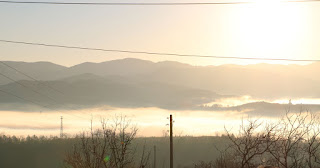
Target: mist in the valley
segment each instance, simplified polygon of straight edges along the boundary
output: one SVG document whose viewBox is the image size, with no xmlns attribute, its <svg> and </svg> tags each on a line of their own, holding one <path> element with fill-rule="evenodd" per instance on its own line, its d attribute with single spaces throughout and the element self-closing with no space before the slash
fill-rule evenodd
<svg viewBox="0 0 320 168">
<path fill-rule="evenodd" d="M 316 74 L 320 73 L 319 62 L 307 65 L 279 65 L 265 64 L 249 65 L 193 66 L 176 62 L 154 62 L 136 59 L 123 59 L 99 63 L 84 63 L 70 67 L 66 67 L 47 62 L 28 63 L 24 62 L 4 62 L 8 65 L 33 77 L 39 81 L 29 79 L 10 68 L 0 65 L 0 72 L 19 82 L 13 82 L 7 78 L 0 78 L 1 89 L 30 101 L 26 101 L 3 92 L 0 93 L 1 123 L 2 132 L 20 135 L 37 134 L 56 135 L 59 130 L 60 116 L 64 116 L 65 127 L 66 133 L 74 134 L 81 130 L 89 128 L 89 124 L 92 118 L 94 124 L 99 125 L 101 118 L 111 118 L 115 115 L 124 115 L 129 117 L 140 126 L 140 136 L 161 136 L 167 130 L 166 126 L 167 122 L 166 117 L 171 113 L 175 115 L 177 134 L 186 135 L 214 135 L 224 131 L 224 126 L 236 124 L 242 117 L 279 118 L 289 109 L 294 113 L 303 110 L 308 110 L 314 112 L 320 111 L 320 87 L 320 79 Z"/>
</svg>

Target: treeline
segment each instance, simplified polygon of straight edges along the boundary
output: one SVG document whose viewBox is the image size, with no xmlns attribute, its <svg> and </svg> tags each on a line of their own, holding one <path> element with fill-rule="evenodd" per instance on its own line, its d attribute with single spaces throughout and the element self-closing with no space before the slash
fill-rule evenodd
<svg viewBox="0 0 320 168">
<path fill-rule="evenodd" d="M 80 140 L 80 134 L 78 137 L 66 138 L 61 139 L 57 137 L 32 136 L 21 138 L 23 137 L 19 137 L 0 135 L 0 168 L 18 168 L 22 167 L 27 168 L 59 168 L 67 166 L 64 161 L 67 153 L 73 151 L 74 144 L 79 144 Z M 214 147 L 216 145 L 222 148 L 227 146 L 227 136 L 213 136 L 203 137 L 181 136 L 174 136 L 174 167 L 179 168 L 194 168 L 194 165 L 201 160 L 207 163 L 219 157 L 219 151 Z M 133 158 L 135 162 L 140 161 L 144 145 L 146 154 L 150 153 L 149 160 L 149 166 L 153 166 L 153 152 L 154 144 L 156 147 L 157 157 L 156 164 L 157 168 L 168 168 L 169 164 L 169 137 L 162 136 L 164 137 L 136 137 L 132 143 L 132 147 L 136 148 L 136 158 Z"/>
<path fill-rule="evenodd" d="M 4 135 L 0 135 L 0 143 L 3 144 L 3 143 L 8 144 L 12 143 L 15 144 L 32 143 L 51 143 L 55 141 L 56 142 L 61 142 L 59 141 L 63 140 L 56 136 L 48 136 L 50 137 L 44 136 L 38 136 L 34 135 L 32 136 L 28 135 L 27 137 L 22 136 L 18 137 L 14 136 L 10 136 L 3 134 Z"/>
<path fill-rule="evenodd" d="M 74 140 L 70 139 L 60 139 L 56 137 L 32 136 L 20 137 L 1 135 L 0 138 L 0 167 L 7 168 L 18 168 L 22 167 L 29 168 L 38 168 L 43 167 L 53 168 L 62 167 L 63 165 L 62 161 L 65 150 L 70 150 L 70 145 L 74 144 Z"/>
</svg>

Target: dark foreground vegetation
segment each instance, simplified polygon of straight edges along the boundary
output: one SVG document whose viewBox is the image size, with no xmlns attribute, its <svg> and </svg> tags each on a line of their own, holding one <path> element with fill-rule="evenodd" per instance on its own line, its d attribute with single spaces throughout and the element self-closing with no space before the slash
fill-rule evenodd
<svg viewBox="0 0 320 168">
<path fill-rule="evenodd" d="M 59 168 L 64 166 L 65 155 L 69 152 L 73 150 L 73 145 L 80 142 L 80 138 L 67 138 L 61 139 L 57 137 L 48 137 L 44 138 L 32 136 L 27 138 L 18 138 L 2 135 L 0 138 L 0 168 L 22 168 L 20 167 L 28 168 Z M 219 152 L 215 149 L 214 144 L 219 144 L 219 146 L 224 145 L 228 137 L 192 137 L 185 136 L 181 137 L 174 137 L 174 155 L 175 167 L 191 167 L 201 159 L 207 163 L 219 156 Z M 153 148 L 156 144 L 157 152 L 157 168 L 167 168 L 169 165 L 169 137 L 138 137 L 132 141 L 132 146 L 137 146 L 137 152 L 136 150 L 137 160 L 134 161 L 140 161 L 139 158 L 143 150 L 144 144 L 146 149 L 146 154 L 150 153 L 149 164 L 153 167 Z"/>
<path fill-rule="evenodd" d="M 288 112 L 283 118 L 276 121 L 265 121 L 252 119 L 244 120 L 238 130 L 232 130 L 232 132 L 227 128 L 224 136 L 201 137 L 179 136 L 174 136 L 174 167 L 181 168 L 254 168 L 263 165 L 270 165 L 281 168 L 316 168 L 320 167 L 320 143 L 319 139 L 320 129 L 319 118 L 314 114 L 307 112 L 302 112 L 293 114 Z M 167 168 L 169 165 L 169 138 L 165 136 L 163 137 L 136 137 L 137 128 L 133 125 L 125 117 L 119 117 L 112 121 L 102 121 L 100 129 L 84 132 L 72 138 L 42 137 L 30 136 L 26 138 L 9 137 L 4 135 L 0 136 L 0 167 L 43 167 L 104 168 L 153 168 L 155 163 L 157 168 Z M 154 160 L 154 146 L 156 146 L 156 160 Z"/>
</svg>

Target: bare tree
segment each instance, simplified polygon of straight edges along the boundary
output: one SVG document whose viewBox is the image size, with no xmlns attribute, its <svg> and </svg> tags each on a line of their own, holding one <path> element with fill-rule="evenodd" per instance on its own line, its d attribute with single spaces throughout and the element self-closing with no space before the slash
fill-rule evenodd
<svg viewBox="0 0 320 168">
<path fill-rule="evenodd" d="M 237 159 L 239 163 L 238 163 L 240 168 L 248 168 L 255 167 L 257 164 L 254 162 L 256 161 L 258 156 L 262 155 L 268 150 L 268 146 L 266 146 L 264 141 L 262 140 L 264 135 L 258 132 L 258 128 L 262 127 L 262 123 L 257 120 L 248 120 L 248 124 L 244 124 L 243 120 L 242 119 L 242 124 L 240 125 L 240 129 L 238 134 L 236 136 L 227 131 L 227 135 L 232 144 L 230 147 L 234 151 L 235 159 Z"/>
<path fill-rule="evenodd" d="M 238 167 L 245 168 L 257 167 L 259 161 L 262 166 L 270 165 L 277 166 L 281 168 L 303 168 L 307 167 L 312 168 L 316 168 L 320 167 L 320 123 L 317 115 L 309 112 L 308 110 L 304 111 L 301 109 L 299 113 L 290 113 L 290 108 L 279 122 L 263 124 L 257 120 L 248 120 L 248 123 L 240 125 L 240 129 L 237 135 L 235 135 L 226 130 L 229 139 L 231 143 L 228 150 L 228 156 L 220 151 L 221 155 L 215 162 L 216 167 L 223 168 L 228 167 L 224 165 L 231 159 L 226 158 L 230 156 Z M 258 129 L 262 127 L 265 129 Z"/>
<path fill-rule="evenodd" d="M 320 126 L 319 121 L 316 115 L 307 111 L 308 115 L 307 122 L 305 125 L 305 132 L 306 132 L 304 140 L 304 147 L 303 149 L 306 155 L 306 156 L 305 160 L 306 164 L 309 168 L 320 167 L 319 151 L 320 149 L 319 134 L 320 136 Z"/>
<path fill-rule="evenodd" d="M 104 158 L 107 153 L 108 150 L 107 145 L 105 134 L 104 134 L 100 131 L 96 131 L 94 132 L 86 133 L 84 132 L 79 136 L 75 138 L 80 140 L 79 141 L 78 143 L 74 144 L 73 149 L 73 151 L 67 153 L 65 157 L 65 163 L 75 168 L 94 168 L 107 167 L 104 161 Z"/>
<path fill-rule="evenodd" d="M 301 167 L 305 156 L 302 151 L 303 145 L 303 139 L 307 131 L 305 126 L 307 115 L 305 115 L 301 112 L 297 114 L 290 114 L 288 110 L 285 116 L 279 123 L 276 133 L 273 138 L 276 141 L 268 147 L 268 152 L 273 158 L 276 162 L 278 167 L 289 168 L 296 168 Z"/>
<path fill-rule="evenodd" d="M 233 154 L 232 154 L 228 152 L 228 148 L 223 151 L 219 150 L 220 154 L 220 155 L 211 165 L 210 163 L 210 167 L 212 164 L 212 167 L 217 168 L 236 168 L 240 167 L 237 165 L 239 165 L 237 161 L 235 160 L 234 159 Z M 198 167 L 201 168 L 201 166 Z"/>
<path fill-rule="evenodd" d="M 127 120 L 126 117 L 121 116 L 115 118 L 110 128 L 111 129 L 104 133 L 107 134 L 111 137 L 107 139 L 107 140 L 109 147 L 110 145 L 111 155 L 111 167 L 118 168 L 123 168 L 133 163 L 135 149 L 132 148 L 132 142 L 135 137 L 137 133 L 137 129 L 136 126 L 131 125 L 130 121 Z M 106 124 L 104 124 L 105 128 Z"/>
<path fill-rule="evenodd" d="M 201 161 L 193 166 L 195 167 L 193 168 L 214 168 L 214 164 L 211 162 L 207 162 Z"/>
<path fill-rule="evenodd" d="M 149 161 L 151 153 L 151 151 L 147 152 L 146 151 L 146 143 L 144 143 L 144 144 L 141 157 L 140 156 L 140 160 L 138 168 L 152 167 L 149 165 L 150 164 Z"/>
<path fill-rule="evenodd" d="M 113 122 L 109 124 L 104 120 L 101 121 L 102 128 L 97 130 L 92 130 L 88 133 L 82 133 L 79 137 L 79 142 L 74 145 L 73 151 L 67 153 L 65 159 L 65 164 L 77 168 L 135 168 L 133 167 L 144 168 L 148 163 L 150 154 L 146 154 L 144 145 L 143 152 L 139 162 L 136 164 L 134 160 L 136 148 L 132 143 L 136 136 L 138 130 L 125 116 L 119 116 L 114 118 Z"/>
</svg>

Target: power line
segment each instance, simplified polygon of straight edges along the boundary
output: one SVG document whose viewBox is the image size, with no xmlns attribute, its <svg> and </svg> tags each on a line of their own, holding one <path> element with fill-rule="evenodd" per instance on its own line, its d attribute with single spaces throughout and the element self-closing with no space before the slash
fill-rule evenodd
<svg viewBox="0 0 320 168">
<path fill-rule="evenodd" d="M 42 105 L 38 103 L 28 99 L 22 97 L 17 95 L 10 92 L 8 92 L 4 90 L 0 89 L 0 92 L 4 93 L 13 97 L 17 98 L 26 102 L 28 102 L 35 105 L 39 106 L 43 108 L 49 108 L 47 106 L 49 105 Z"/>
<path fill-rule="evenodd" d="M 46 97 L 51 100 L 55 102 L 55 104 L 51 104 L 44 106 L 38 103 L 36 103 L 27 99 L 25 99 L 23 98 L 8 92 L 6 92 L 2 90 L 0 91 L 9 94 L 12 96 L 19 98 L 34 104 L 38 105 L 42 107 L 48 108 L 48 106 L 53 105 L 59 104 L 56 100 L 35 90 L 26 85 L 23 84 L 13 79 L 8 76 L 3 74 L 4 73 L 0 73 L 0 75 L 24 87 L 29 89 L 34 92 L 42 96 Z M 25 76 L 28 78 L 33 80 L 47 87 L 52 89 L 53 90 L 62 94 L 62 95 L 66 95 L 64 93 L 38 80 L 23 72 L 9 65 L 2 61 L 0 61 L 0 63 L 8 67 Z M 74 116 L 79 117 L 79 116 L 74 115 Z M 83 118 L 83 119 L 85 118 L 81 117 L 79 118 Z M 70 115 L 69 113 L 68 115 Z"/>
<path fill-rule="evenodd" d="M 8 95 L 10 95 L 17 98 L 30 103 L 41 107 L 44 108 L 54 110 L 48 107 L 50 105 L 43 105 L 28 99 L 22 97 L 17 95 L 10 92 L 8 92 L 4 90 L 0 89 L 0 92 L 2 92 Z M 68 115 L 74 116 L 80 118 L 85 119 L 87 119 L 76 115 L 67 113 L 61 111 L 59 112 L 64 113 Z"/>
<path fill-rule="evenodd" d="M 120 3 L 107 3 L 101 2 L 103 3 L 97 2 L 52 2 L 30 1 L 0 1 L 0 3 L 4 3 L 21 4 L 37 4 L 56 5 L 94 5 L 113 6 L 184 6 L 189 5 L 187 6 L 202 5 L 230 5 L 241 4 L 245 4 L 256 3 L 254 2 L 249 1 L 231 2 L 191 2 L 163 3 L 156 3 L 158 2 L 152 3 L 124 3 L 126 2 Z M 297 2 L 295 3 L 302 2 L 316 2 L 320 1 L 320 0 L 299 0 L 293 1 L 295 0 L 291 0 L 287 1 L 279 1 L 282 2 Z"/>
<path fill-rule="evenodd" d="M 11 43 L 17 44 L 32 45 L 38 46 L 53 47 L 62 48 L 73 49 L 88 50 L 93 51 L 114 52 L 122 53 L 137 54 L 159 55 L 171 56 L 182 57 L 189 57 L 208 58 L 229 59 L 253 60 L 258 60 L 279 61 L 284 61 L 305 62 L 320 62 L 320 59 L 296 59 L 276 58 L 264 58 L 244 57 L 235 57 L 221 56 L 207 55 L 187 54 L 172 53 L 158 52 L 139 51 L 123 50 L 106 49 L 100 48 L 92 48 L 88 47 L 70 46 L 62 45 L 50 44 L 40 43 L 26 42 L 18 41 L 4 40 L 0 40 L 0 42 Z"/>
<path fill-rule="evenodd" d="M 41 94 L 43 93 L 36 91 L 38 90 L 35 90 L 28 86 L 18 81 L 17 81 L 2 73 L 0 73 L 0 75 L 6 78 L 15 83 L 19 84 L 21 86 L 26 88 L 39 95 L 47 98 L 54 102 L 54 104 L 49 104 L 45 106 L 42 105 L 38 103 L 36 103 L 36 105 L 40 105 L 42 107 L 49 108 L 48 106 L 52 105 L 56 105 L 59 104 L 56 100 L 44 94 Z M 19 97 L 18 96 L 11 94 L 9 94 L 15 97 Z M 29 100 L 29 102 L 33 103 L 33 104 L 36 102 L 32 101 Z M 28 99 L 23 99 L 26 100 Z M 7 93 L 9 93 L 8 91 Z M 3 90 L 2 91 L 3 93 Z"/>
<path fill-rule="evenodd" d="M 2 92 L 6 94 L 10 95 L 17 98 L 30 103 L 41 107 L 53 110 L 55 110 L 49 107 L 49 106 L 54 104 L 43 105 L 39 103 L 33 101 L 22 97 L 7 91 L 3 90 L 0 89 L 0 92 Z M 27 86 L 18 82 L 7 76 L 1 73 L 0 74 L 0 75 L 24 87 L 28 88 L 34 92 L 42 96 L 44 96 L 51 99 L 51 98 L 36 91 L 32 89 L 31 89 Z M 79 118 L 85 119 L 85 118 L 75 115 L 63 112 L 60 109 L 60 112 L 65 113 L 65 114 L 75 116 Z M 58 104 L 57 102 L 54 103 Z M 56 101 L 53 99 L 52 99 L 52 100 Z"/>
<path fill-rule="evenodd" d="M 227 2 L 205 3 L 206 2 L 198 3 L 108 3 L 90 2 L 49 2 L 31 1 L 30 2 L 24 1 L 0 1 L 0 3 L 6 3 L 25 4 L 38 4 L 57 5 L 95 5 L 114 6 L 169 6 L 188 5 L 214 5 L 241 4 L 252 3 L 250 2 Z"/>
<path fill-rule="evenodd" d="M 67 96 L 64 93 L 54 88 L 49 85 L 46 84 L 23 72 L 9 65 L 2 61 L 0 61 L 0 63 L 1 63 L 12 69 L 21 74 L 32 80 L 33 80 L 47 87 L 52 89 L 52 90 L 60 93 L 65 96 Z M 30 87 L 27 86 L 1 73 L 0 74 L 0 75 L 16 83 L 17 83 L 22 86 L 27 88 L 40 95 L 46 97 L 55 102 L 54 104 L 49 104 L 52 105 L 62 104 L 64 103 L 60 103 L 56 100 L 35 90 Z M 78 109 L 70 108 L 72 110 L 76 110 Z M 47 106 L 49 106 L 48 104 Z"/>
<path fill-rule="evenodd" d="M 22 100 L 33 104 L 44 108 L 48 108 L 49 107 L 40 104 L 28 99 L 26 99 L 22 97 L 18 96 L 14 94 L 0 89 L 0 92 L 2 92 L 8 95 L 10 95 L 17 98 Z"/>
<path fill-rule="evenodd" d="M 55 103 L 59 103 L 57 102 L 56 101 L 56 100 L 48 96 L 41 93 L 36 90 L 35 90 L 28 86 L 20 82 L 13 79 L 6 75 L 2 73 L 0 73 L 0 75 L 6 78 L 15 83 L 19 84 L 19 85 L 28 89 L 37 94 L 41 96 L 43 96 L 49 99 Z"/>
<path fill-rule="evenodd" d="M 47 87 L 50 88 L 50 89 L 60 93 L 60 94 L 64 94 L 64 93 L 54 88 L 49 85 L 48 85 L 43 82 L 38 80 L 23 72 L 13 67 L 2 61 L 0 61 L 0 63 L 10 68 L 23 75 L 30 79 L 39 83 L 42 85 Z"/>
</svg>

